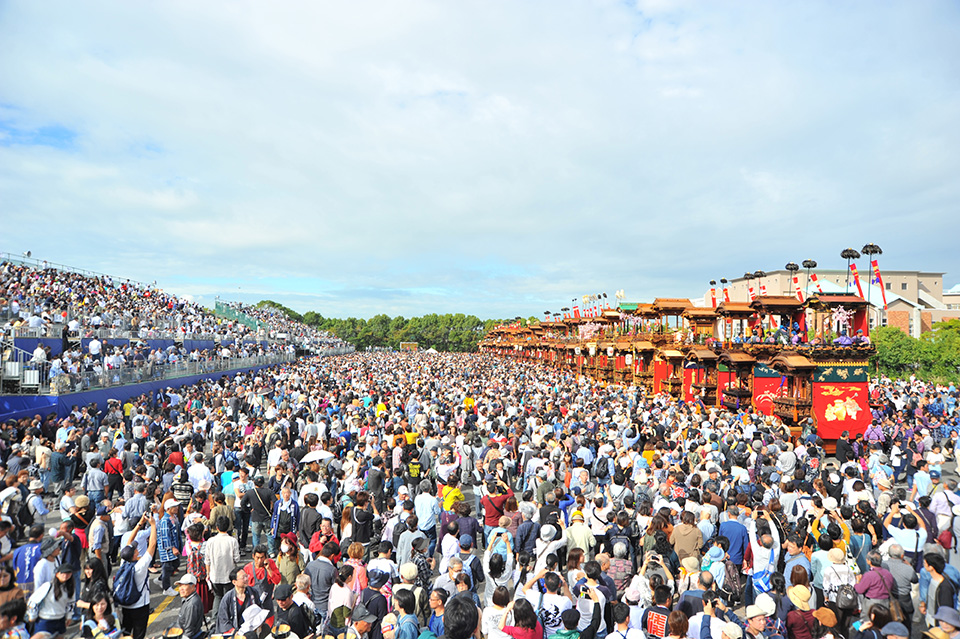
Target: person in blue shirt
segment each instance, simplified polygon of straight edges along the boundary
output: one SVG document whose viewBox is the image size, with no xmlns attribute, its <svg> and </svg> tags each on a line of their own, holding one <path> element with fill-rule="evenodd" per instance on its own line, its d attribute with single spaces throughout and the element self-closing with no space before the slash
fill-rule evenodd
<svg viewBox="0 0 960 639">
<path fill-rule="evenodd" d="M 744 554 L 746 547 L 749 542 L 748 532 L 745 526 L 738 521 L 739 513 L 739 507 L 735 505 L 728 506 L 727 512 L 729 519 L 720 523 L 719 527 L 718 534 L 725 537 L 729 540 L 730 544 L 728 551 L 730 561 L 736 566 L 738 570 L 742 569 Z"/>
<path fill-rule="evenodd" d="M 444 588 L 438 588 L 431 592 L 429 598 L 429 605 L 432 611 L 427 627 L 431 631 L 438 637 L 444 636 L 444 628 L 443 618 L 446 601 L 449 597 L 449 593 Z"/>
<path fill-rule="evenodd" d="M 415 513 L 418 518 L 419 528 L 426 536 L 429 542 L 427 557 L 432 558 L 437 546 L 437 526 L 441 510 L 439 500 L 431 492 L 432 488 L 429 480 L 425 479 L 420 482 L 420 493 L 414 500 Z"/>
<path fill-rule="evenodd" d="M 416 606 L 416 599 L 412 589 L 399 589 L 393 592 L 393 604 L 397 619 L 394 637 L 396 639 L 418 639 L 420 632 L 420 628 L 419 621 L 414 613 Z"/>
<path fill-rule="evenodd" d="M 42 524 L 35 524 L 29 529 L 27 542 L 13 551 L 12 562 L 15 573 L 17 586 L 23 590 L 26 598 L 33 592 L 34 582 L 34 568 L 41 557 L 40 549 L 45 530 Z"/>
</svg>

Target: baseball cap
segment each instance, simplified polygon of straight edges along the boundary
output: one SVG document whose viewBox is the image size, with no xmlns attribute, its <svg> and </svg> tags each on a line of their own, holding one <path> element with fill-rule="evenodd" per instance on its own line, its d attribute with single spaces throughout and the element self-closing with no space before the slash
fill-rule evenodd
<svg viewBox="0 0 960 639">
<path fill-rule="evenodd" d="M 293 591 L 292 587 L 288 584 L 279 584 L 275 589 L 273 595 L 274 600 L 284 600 L 291 597 L 293 595 Z"/>
<path fill-rule="evenodd" d="M 168 510 L 172 508 L 176 508 L 180 506 L 180 502 L 175 499 L 169 499 L 164 502 L 164 510 Z"/>
<path fill-rule="evenodd" d="M 197 580 L 195 576 L 191 574 L 187 573 L 180 578 L 176 583 L 176 585 L 197 585 Z"/>
<path fill-rule="evenodd" d="M 355 605 L 351 614 L 351 620 L 355 622 L 366 622 L 371 624 L 376 623 L 378 618 L 375 614 L 368 610 L 366 606 L 361 602 Z"/>
</svg>

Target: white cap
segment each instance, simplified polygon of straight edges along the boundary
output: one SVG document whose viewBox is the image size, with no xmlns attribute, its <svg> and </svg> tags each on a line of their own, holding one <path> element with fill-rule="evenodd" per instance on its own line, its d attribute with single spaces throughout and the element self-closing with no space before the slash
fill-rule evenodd
<svg viewBox="0 0 960 639">
<path fill-rule="evenodd" d="M 164 510 L 168 510 L 172 508 L 176 508 L 180 506 L 180 502 L 175 499 L 169 499 L 164 502 Z"/>
</svg>

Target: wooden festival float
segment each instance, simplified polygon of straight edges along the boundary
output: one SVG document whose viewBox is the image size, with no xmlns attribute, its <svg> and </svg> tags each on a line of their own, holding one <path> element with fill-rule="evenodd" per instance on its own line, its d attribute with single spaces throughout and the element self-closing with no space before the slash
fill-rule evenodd
<svg viewBox="0 0 960 639">
<path fill-rule="evenodd" d="M 869 342 L 868 302 L 853 294 L 815 295 L 803 302 L 788 296 L 757 296 L 750 304 L 722 302 L 716 308 L 695 306 L 689 299 L 661 298 L 649 303 L 620 303 L 617 308 L 606 308 L 586 316 L 570 313 L 527 326 L 520 322 L 495 327 L 479 343 L 482 352 L 538 363 L 589 377 L 601 383 L 641 387 L 648 396 L 663 392 L 688 403 L 779 417 L 798 433 L 811 417 L 817 433 L 826 440 L 836 440 L 844 429 L 853 434 L 864 432 L 871 420 L 868 386 L 868 362 L 875 350 Z"/>
</svg>

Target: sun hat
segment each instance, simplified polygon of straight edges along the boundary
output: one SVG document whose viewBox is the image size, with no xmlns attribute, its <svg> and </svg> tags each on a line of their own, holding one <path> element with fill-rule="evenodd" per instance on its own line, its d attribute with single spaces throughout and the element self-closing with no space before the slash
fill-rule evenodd
<svg viewBox="0 0 960 639">
<path fill-rule="evenodd" d="M 712 546 L 708 552 L 707 551 L 706 557 L 712 561 L 720 561 L 724 559 L 725 553 L 721 546 Z"/>
<path fill-rule="evenodd" d="M 932 627 L 924 632 L 922 636 L 928 639 L 950 639 L 950 635 L 945 631 L 938 627 Z"/>
<path fill-rule="evenodd" d="M 36 490 L 40 490 L 44 488 L 43 482 L 39 480 L 32 480 L 29 485 L 29 490 L 31 491 Z"/>
<path fill-rule="evenodd" d="M 540 536 L 541 540 L 548 542 L 553 540 L 556 536 L 556 529 L 552 524 L 547 524 L 542 527 L 540 531 Z"/>
<path fill-rule="evenodd" d="M 764 610 L 760 607 L 754 604 L 749 606 L 746 608 L 745 617 L 747 620 L 762 616 L 767 616 Z"/>
<path fill-rule="evenodd" d="M 40 549 L 40 554 L 42 558 L 46 558 L 52 553 L 60 547 L 59 541 L 51 537 L 44 537 L 41 542 Z"/>
<path fill-rule="evenodd" d="M 799 611 L 810 611 L 810 606 L 809 602 L 811 591 L 806 586 L 800 585 L 796 585 L 787 589 L 787 594 L 790 601 Z"/>
<path fill-rule="evenodd" d="M 822 502 L 824 510 L 829 511 L 835 511 L 838 507 L 838 503 L 836 499 L 832 497 L 826 497 Z"/>
<path fill-rule="evenodd" d="M 680 562 L 682 566 L 688 573 L 692 573 L 698 571 L 700 566 L 699 560 L 695 557 L 691 556 L 686 557 Z"/>
<path fill-rule="evenodd" d="M 831 549 L 828 553 L 828 559 L 834 564 L 843 564 L 845 561 L 845 554 L 843 550 L 835 547 Z"/>
<path fill-rule="evenodd" d="M 722 628 L 722 634 L 727 636 L 730 639 L 742 639 L 743 635 L 743 632 L 740 626 L 734 622 L 726 622 Z"/>
<path fill-rule="evenodd" d="M 755 603 L 756 605 L 761 608 L 768 617 L 772 617 L 776 614 L 777 606 L 769 593 L 762 593 L 756 596 Z"/>
<path fill-rule="evenodd" d="M 824 626 L 831 628 L 837 626 L 837 618 L 835 613 L 830 608 L 820 607 L 812 615 Z"/>
<path fill-rule="evenodd" d="M 237 634 L 254 634 L 266 620 L 270 613 L 256 605 L 252 605 L 243 611 L 242 618 L 242 624 Z"/>
<path fill-rule="evenodd" d="M 375 589 L 383 587 L 389 579 L 389 574 L 384 571 L 374 569 L 368 572 L 368 588 Z"/>
<path fill-rule="evenodd" d="M 957 610 L 947 606 L 940 606 L 934 616 L 934 620 L 941 621 L 954 627 L 955 628 L 960 629 L 960 614 Z"/>
</svg>

